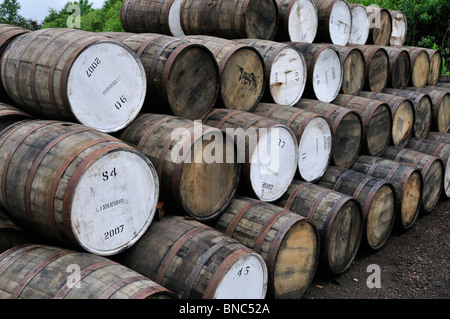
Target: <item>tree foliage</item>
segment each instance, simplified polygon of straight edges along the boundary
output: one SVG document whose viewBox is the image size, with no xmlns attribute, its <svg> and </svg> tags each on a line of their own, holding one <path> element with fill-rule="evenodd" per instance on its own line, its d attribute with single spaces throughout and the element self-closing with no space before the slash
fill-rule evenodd
<svg viewBox="0 0 450 319">
<path fill-rule="evenodd" d="M 21 8 L 21 6 L 18 0 L 4 0 L 0 5 L 0 23 L 2 23 L 19 26 L 28 29 L 35 30 L 39 28 L 38 22 L 34 20 L 30 19 L 26 19 L 18 13 Z"/>
</svg>

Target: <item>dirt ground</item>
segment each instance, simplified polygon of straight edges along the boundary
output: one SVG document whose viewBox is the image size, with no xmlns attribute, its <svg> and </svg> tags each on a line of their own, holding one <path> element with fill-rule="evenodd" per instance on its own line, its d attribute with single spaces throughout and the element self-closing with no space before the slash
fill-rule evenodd
<svg viewBox="0 0 450 319">
<path fill-rule="evenodd" d="M 302 299 L 450 299 L 450 199 L 442 198 L 431 213 L 422 212 L 411 229 L 403 230 L 394 229 L 385 245 L 379 251 L 370 251 L 361 247 L 353 263 L 345 273 L 339 276 L 330 276 L 318 271 L 312 284 L 304 294 Z M 375 287 L 369 288 L 367 282 L 372 286 L 379 282 L 380 288 Z M 378 272 L 369 265 L 379 265 Z M 379 273 L 380 277 L 374 277 Z"/>
</svg>

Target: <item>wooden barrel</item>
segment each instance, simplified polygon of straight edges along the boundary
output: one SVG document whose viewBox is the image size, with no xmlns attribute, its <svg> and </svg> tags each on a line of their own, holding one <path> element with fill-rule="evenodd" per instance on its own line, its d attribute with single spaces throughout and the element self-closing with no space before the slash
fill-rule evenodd
<svg viewBox="0 0 450 319">
<path fill-rule="evenodd" d="M 266 76 L 266 87 L 264 101 L 278 103 L 276 104 L 291 106 L 298 102 L 303 94 L 306 85 L 307 73 L 307 68 L 304 56 L 294 46 L 283 43 L 276 42 L 268 40 L 248 39 L 241 39 L 236 42 L 251 46 L 259 51 L 264 61 Z"/>
<path fill-rule="evenodd" d="M 450 83 L 448 82 L 439 82 L 433 87 L 437 88 L 446 89 L 448 92 L 450 89 Z"/>
<path fill-rule="evenodd" d="M 312 43 L 316 36 L 318 28 L 318 12 L 315 4 L 313 0 L 275 0 L 278 6 L 279 16 L 279 25 L 274 40 L 281 42 L 286 41 Z"/>
<path fill-rule="evenodd" d="M 13 40 L 20 35 L 31 32 L 32 31 L 13 25 L 0 23 L 0 62 L 3 58 L 3 55 L 6 49 Z M 3 85 L 0 78 L 0 100 L 3 102 L 9 102 L 9 98 L 7 93 L 4 89 Z M 1 62 L 0 64 L 0 70 L 1 68 Z"/>
<path fill-rule="evenodd" d="M 5 299 L 132 299 L 174 299 L 175 295 L 170 291 L 138 273 L 118 263 L 103 257 L 96 255 L 58 247 L 31 244 L 14 247 L 0 255 L 0 298 Z"/>
<path fill-rule="evenodd" d="M 345 168 L 351 166 L 354 162 L 359 154 L 363 143 L 363 125 L 360 114 L 350 109 L 341 107 L 337 105 L 332 104 L 315 100 L 303 99 L 303 97 L 295 107 L 303 109 L 320 115 L 325 117 L 329 123 L 332 129 L 332 159 L 331 163 L 339 167 Z"/>
<path fill-rule="evenodd" d="M 352 17 L 352 26 L 349 43 L 354 44 L 364 45 L 367 43 L 370 31 L 368 20 L 368 16 L 366 8 L 363 5 L 354 3 L 348 3 L 351 9 Z"/>
<path fill-rule="evenodd" d="M 362 152 L 369 155 L 378 156 L 382 154 L 389 144 L 391 140 L 392 124 L 392 113 L 388 104 L 381 101 L 363 97 L 343 94 L 339 94 L 337 98 L 332 103 L 355 111 L 360 115 L 363 122 L 363 145 Z"/>
<path fill-rule="evenodd" d="M 443 65 L 442 61 L 443 58 L 441 53 L 439 50 L 427 49 L 426 50 L 430 59 L 430 72 L 428 78 L 427 85 L 432 86 L 434 86 L 438 84 L 440 75 L 442 74 L 442 69 Z"/>
<path fill-rule="evenodd" d="M 360 245 L 362 237 L 362 210 L 358 201 L 354 198 L 349 196 L 315 184 L 294 180 L 285 195 L 274 204 L 296 213 L 313 221 L 320 233 L 320 248 L 319 267 L 333 274 L 341 274 L 349 268 L 356 255 Z"/>
<path fill-rule="evenodd" d="M 182 0 L 150 0 L 146 1 L 136 0 L 125 0 L 122 4 L 120 12 L 120 17 L 123 29 L 128 32 L 141 33 L 155 33 L 176 36 L 180 36 L 184 35 L 181 25 L 180 15 L 180 11 Z"/>
<path fill-rule="evenodd" d="M 409 99 L 413 104 L 415 113 L 414 132 L 413 136 L 417 138 L 423 138 L 427 135 L 431 128 L 432 122 L 432 114 L 433 106 L 432 101 L 429 95 L 412 91 L 402 90 L 388 88 L 383 90 L 383 93 L 403 97 Z"/>
<path fill-rule="evenodd" d="M 49 28 L 21 35 L 12 42 L 5 53 L 2 63 L 1 74 L 5 89 L 12 100 L 19 106 L 32 115 L 45 119 L 54 119 L 80 123 L 106 133 L 116 132 L 125 127 L 135 118 L 142 108 L 146 94 L 147 81 L 143 65 L 131 49 L 116 41 L 88 32 L 72 29 L 55 29 Z"/>
<path fill-rule="evenodd" d="M 208 35 L 228 39 L 249 38 L 269 40 L 273 39 L 276 33 L 278 25 L 278 6 L 274 0 L 243 0 L 233 1 L 229 0 L 212 2 L 205 4 L 203 0 L 187 0 L 181 2 L 180 11 L 181 26 L 185 35 Z"/>
<path fill-rule="evenodd" d="M 389 10 L 392 20 L 392 31 L 390 39 L 390 44 L 388 45 L 395 46 L 403 46 L 406 38 L 407 32 L 407 18 L 405 14 L 401 11 L 393 10 Z"/>
<path fill-rule="evenodd" d="M 275 299 L 299 299 L 310 285 L 315 275 L 319 257 L 319 246 L 320 240 L 317 228 L 313 222 L 295 213 L 272 204 L 245 197 L 236 197 L 224 213 L 214 223 L 214 228 L 240 242 L 260 255 L 265 260 L 268 271 L 268 294 Z"/>
<path fill-rule="evenodd" d="M 344 94 L 358 95 L 362 90 L 364 86 L 366 77 L 365 60 L 364 55 L 360 49 L 355 47 L 333 45 L 338 51 L 342 63 L 343 69 L 343 79 L 341 88 L 340 92 Z"/>
<path fill-rule="evenodd" d="M 326 118 L 318 114 L 297 108 L 266 103 L 260 103 L 253 113 L 263 116 L 287 126 L 293 131 L 297 138 L 299 149 L 299 177 L 303 180 L 309 182 L 315 182 L 323 175 L 331 160 L 332 150 L 332 130 Z"/>
<path fill-rule="evenodd" d="M 406 148 L 393 147 L 389 147 L 381 157 L 409 165 L 413 168 L 420 170 L 423 178 L 423 183 L 422 204 L 424 212 L 431 212 L 434 208 L 439 200 L 442 190 L 444 174 L 444 167 L 443 162 L 440 158 Z"/>
<path fill-rule="evenodd" d="M 121 32 L 108 36 L 124 44 L 135 52 L 143 64 L 147 78 L 147 95 L 141 113 L 150 112 L 174 115 L 193 120 L 200 119 L 207 115 L 215 105 L 219 96 L 220 84 L 220 74 L 216 60 L 209 49 L 201 45 L 177 38 L 154 33 L 134 34 L 123 36 Z"/>
<path fill-rule="evenodd" d="M 181 214 L 186 214 L 200 221 L 210 220 L 221 214 L 233 197 L 239 184 L 240 166 L 232 156 L 230 161 L 228 153 L 234 154 L 234 147 L 233 142 L 226 139 L 222 131 L 204 125 L 200 122 L 159 114 L 146 113 L 141 115 L 122 132 L 119 138 L 135 148 L 148 157 L 155 167 L 161 184 L 160 200 L 169 205 L 174 205 Z"/>
<path fill-rule="evenodd" d="M 261 100 L 265 91 L 267 79 L 265 73 L 265 62 L 258 50 L 251 46 L 242 44 L 235 41 L 214 37 L 200 35 L 196 36 L 188 36 L 182 38 L 193 42 L 201 44 L 205 46 L 212 52 L 215 57 L 219 67 L 220 77 L 220 99 L 218 99 L 216 107 L 223 107 L 229 109 L 251 111 Z"/>
<path fill-rule="evenodd" d="M 0 209 L 0 254 L 13 247 L 25 244 L 38 243 L 39 239 L 35 237 L 32 233 L 17 225 L 3 209 Z"/>
<path fill-rule="evenodd" d="M 10 125 L 25 119 L 33 119 L 33 117 L 27 113 L 20 109 L 16 107 L 9 104 L 4 103 L 0 102 L 0 131 L 1 131 L 6 128 Z"/>
<path fill-rule="evenodd" d="M 438 132 L 430 131 L 425 138 L 431 140 L 438 141 L 442 143 L 445 143 L 450 144 L 450 133 L 442 132 Z"/>
<path fill-rule="evenodd" d="M 392 19 L 391 15 L 387 9 L 381 8 L 377 6 L 366 6 L 368 16 L 369 28 L 369 34 L 368 41 L 365 43 L 370 44 L 383 46 L 387 46 L 389 45 L 392 32 Z"/>
<path fill-rule="evenodd" d="M 430 71 L 430 59 L 426 49 L 419 47 L 402 46 L 409 52 L 411 59 L 411 73 L 408 85 L 415 87 L 424 87 L 428 82 L 429 75 Z"/>
<path fill-rule="evenodd" d="M 314 41 L 318 43 L 322 42 L 340 45 L 344 46 L 348 44 L 350 40 L 351 29 L 352 25 L 352 16 L 350 7 L 346 0 L 313 0 L 318 10 L 318 31 Z"/>
<path fill-rule="evenodd" d="M 431 130 L 435 131 L 444 132 L 448 132 L 450 129 L 450 93 L 448 90 L 437 87 L 427 87 L 421 88 L 407 87 L 406 90 L 427 94 L 429 95 L 432 101 L 433 108 L 432 115 L 432 123 Z"/>
<path fill-rule="evenodd" d="M 298 143 L 295 135 L 289 127 L 264 117 L 260 115 L 241 111 L 236 111 L 225 109 L 216 109 L 205 119 L 204 124 L 217 128 L 228 134 L 228 138 L 232 139 L 237 147 L 236 153 L 237 157 L 237 162 L 243 164 L 241 179 L 238 190 L 240 194 L 245 195 L 269 202 L 277 200 L 284 194 L 295 176 L 300 162 L 298 150 Z"/>
<path fill-rule="evenodd" d="M 356 198 L 362 207 L 363 221 L 363 228 L 362 243 L 371 249 L 377 250 L 382 248 L 390 236 L 395 220 L 395 190 L 393 186 L 385 180 L 374 177 L 349 169 L 339 168 L 335 166 L 330 166 L 322 178 L 318 181 L 317 185 L 322 186 L 347 195 Z"/>
<path fill-rule="evenodd" d="M 202 223 L 179 216 L 168 215 L 162 219 L 153 223 L 142 239 L 120 256 L 120 263 L 140 273 L 172 291 L 181 299 L 264 299 L 267 291 L 268 277 L 267 267 L 263 258 L 258 254 L 241 243 Z"/>
<path fill-rule="evenodd" d="M 389 57 L 387 51 L 383 48 L 379 46 L 367 45 L 350 44 L 349 46 L 359 48 L 363 52 L 365 60 L 365 73 L 366 75 L 363 89 L 367 91 L 377 92 L 381 92 L 387 86 L 389 77 Z"/>
<path fill-rule="evenodd" d="M 123 142 L 105 133 L 75 123 L 37 120 L 24 120 L 10 126 L 0 133 L 0 172 L 2 177 L 0 203 L 8 212 L 15 221 L 39 235 L 59 243 L 70 245 L 100 255 L 108 256 L 116 254 L 134 244 L 143 234 L 151 222 L 155 213 L 159 194 L 159 184 L 156 171 L 148 158 Z"/>
<path fill-rule="evenodd" d="M 340 59 L 338 51 L 331 44 L 321 44 L 297 42 L 291 42 L 304 55 L 307 67 L 307 80 L 304 94 L 303 96 L 316 99 L 325 102 L 331 102 L 337 95 L 342 87 L 343 77 L 343 70 L 342 63 Z"/>
<path fill-rule="evenodd" d="M 413 103 L 409 99 L 399 96 L 382 93 L 364 91 L 360 93 L 361 97 L 369 98 L 378 100 L 388 104 L 391 108 L 392 120 L 392 134 L 391 132 L 392 139 L 391 141 L 394 146 L 404 147 L 414 135 L 415 112 Z"/>
<path fill-rule="evenodd" d="M 378 157 L 368 156 L 363 155 L 358 157 L 352 169 L 367 175 L 383 179 L 392 184 L 396 191 L 396 222 L 398 227 L 402 229 L 410 229 L 414 225 L 420 210 L 422 197 L 423 185 L 423 180 L 420 170 L 413 168 L 409 165 Z"/>
<path fill-rule="evenodd" d="M 411 71 L 411 59 L 408 51 L 402 47 L 391 47 L 385 46 L 384 49 L 388 52 L 389 58 L 389 75 L 387 87 L 397 89 L 404 89 L 407 85 L 410 77 Z"/>
<path fill-rule="evenodd" d="M 427 139 L 421 139 L 413 138 L 407 146 L 407 148 L 430 155 L 440 158 L 443 162 L 445 171 L 443 189 L 446 196 L 450 197 L 450 145 L 444 142 Z"/>
</svg>

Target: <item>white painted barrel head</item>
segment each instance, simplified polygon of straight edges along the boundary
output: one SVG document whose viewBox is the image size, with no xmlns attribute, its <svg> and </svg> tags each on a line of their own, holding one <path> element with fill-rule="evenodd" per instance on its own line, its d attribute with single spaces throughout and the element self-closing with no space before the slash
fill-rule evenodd
<svg viewBox="0 0 450 319">
<path fill-rule="evenodd" d="M 183 0 L 174 0 L 169 10 L 169 14 L 168 18 L 169 24 L 169 29 L 172 35 L 172 36 L 177 37 L 185 36 L 184 30 L 183 30 L 180 17 L 181 7 Z"/>
<path fill-rule="evenodd" d="M 292 8 L 289 14 L 288 23 L 288 31 L 290 40 L 294 42 L 303 42 L 312 43 L 316 36 L 318 28 L 318 13 L 317 8 L 315 4 L 312 0 L 296 0 L 292 6 Z"/>
<path fill-rule="evenodd" d="M 407 23 L 406 16 L 401 12 L 395 12 L 391 11 L 392 21 L 392 31 L 390 39 L 390 45 L 393 46 L 401 46 L 404 44 L 407 30 Z"/>
<path fill-rule="evenodd" d="M 159 182 L 156 171 L 149 160 L 138 152 L 120 149 L 102 156 L 92 163 L 83 174 L 77 184 L 71 202 L 71 224 L 76 240 L 86 251 L 103 256 L 108 256 L 116 254 L 132 246 L 145 232 L 150 225 L 156 212 L 159 193 Z"/>
<path fill-rule="evenodd" d="M 352 25 L 352 17 L 351 10 L 347 2 L 343 0 L 338 0 L 333 4 L 330 15 L 329 20 L 329 25 L 328 25 L 330 37 L 333 44 L 346 46 L 350 40 L 351 29 Z"/>
<path fill-rule="evenodd" d="M 313 87 L 316 98 L 320 101 L 330 103 L 336 98 L 340 91 L 343 79 L 343 67 L 338 52 L 331 47 L 325 47 L 319 54 L 315 63 L 313 73 Z"/>
<path fill-rule="evenodd" d="M 328 167 L 331 158 L 332 142 L 332 132 L 329 124 L 325 118 L 319 116 L 312 119 L 305 128 L 299 143 L 299 160 L 298 165 L 301 178 L 308 182 L 314 182 L 320 179 L 323 175 Z"/>
<path fill-rule="evenodd" d="M 295 105 L 299 101 L 303 94 L 306 85 L 307 73 L 307 67 L 303 54 L 294 48 L 289 47 L 285 47 L 278 53 L 273 62 L 270 72 L 270 91 L 275 103 L 282 105 L 291 106 Z"/>
<path fill-rule="evenodd" d="M 369 36 L 370 30 L 368 19 L 367 11 L 364 6 L 358 5 L 351 8 L 352 18 L 352 25 L 350 39 L 349 43 L 354 44 L 358 44 L 362 45 L 366 44 Z"/>
<path fill-rule="evenodd" d="M 253 253 L 247 253 L 240 258 L 233 264 L 222 278 L 215 291 L 213 299 L 264 299 L 266 295 L 267 289 L 268 276 L 267 267 L 263 258 L 259 254 Z"/>
<path fill-rule="evenodd" d="M 259 130 L 260 137 L 250 158 L 250 178 L 253 190 L 256 196 L 262 201 L 271 202 L 280 198 L 287 190 L 295 176 L 298 165 L 298 142 L 293 132 L 287 127 L 283 125 L 277 125 L 266 130 L 262 129 Z"/>
<path fill-rule="evenodd" d="M 96 130 L 107 133 L 114 133 L 128 126 L 141 111 L 145 99 L 147 88 L 147 82 L 144 68 L 140 60 L 130 48 L 113 40 L 105 40 L 89 45 L 75 59 L 69 73 L 67 85 L 67 93 L 71 111 L 80 123 Z"/>
</svg>

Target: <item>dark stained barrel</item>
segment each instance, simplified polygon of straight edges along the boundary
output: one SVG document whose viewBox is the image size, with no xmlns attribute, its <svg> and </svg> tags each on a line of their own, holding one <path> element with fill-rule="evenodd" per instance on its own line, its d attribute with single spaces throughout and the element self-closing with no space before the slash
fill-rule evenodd
<svg viewBox="0 0 450 319">
<path fill-rule="evenodd" d="M 389 58 L 389 75 L 387 87 L 397 89 L 404 89 L 408 84 L 411 72 L 411 60 L 409 52 L 405 49 L 401 47 L 394 47 L 384 46 L 383 48 L 388 52 Z"/>
<path fill-rule="evenodd" d="M 348 108 L 357 112 L 361 116 L 363 123 L 363 143 L 364 141 L 362 152 L 369 155 L 376 156 L 381 155 L 390 143 L 392 134 L 392 113 L 388 104 L 381 101 L 363 97 L 343 94 L 339 94 L 337 98 L 333 102 L 333 104 Z"/>
<path fill-rule="evenodd" d="M 443 64 L 442 63 L 442 55 L 440 51 L 431 49 L 426 49 L 430 59 L 430 72 L 428 78 L 427 85 L 432 86 L 436 86 L 439 81 L 439 79 L 440 75 L 441 77 Z"/>
</svg>

